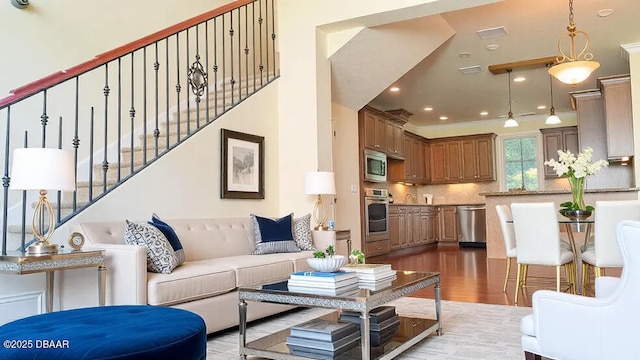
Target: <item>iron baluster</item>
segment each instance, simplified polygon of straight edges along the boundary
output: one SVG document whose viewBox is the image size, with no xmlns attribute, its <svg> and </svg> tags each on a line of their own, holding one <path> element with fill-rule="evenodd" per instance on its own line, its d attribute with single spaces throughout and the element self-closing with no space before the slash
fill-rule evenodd
<svg viewBox="0 0 640 360">
<path fill-rule="evenodd" d="M 205 27 L 205 64 L 204 68 L 209 70 L 209 54 L 208 47 L 209 43 L 208 39 L 209 39 L 208 25 L 208 21 L 204 23 Z M 210 114 L 210 94 L 209 79 L 207 76 L 206 89 L 207 87 L 206 98 L 206 123 L 209 123 L 211 121 Z"/>
<path fill-rule="evenodd" d="M 155 74 L 155 126 L 153 134 L 154 138 L 155 146 L 155 156 L 157 159 L 159 152 L 159 134 L 160 136 L 159 126 L 159 67 L 160 65 L 158 61 L 158 44 L 156 41 L 155 46 L 155 60 L 153 65 Z M 142 141 L 147 141 L 146 136 Z"/>
<path fill-rule="evenodd" d="M 226 61 L 225 52 L 226 47 L 225 46 L 225 37 L 224 33 L 225 25 L 225 17 L 226 16 L 222 15 L 222 37 L 221 35 L 222 41 L 222 77 L 221 75 L 222 83 L 222 112 L 223 114 L 226 110 L 226 88 L 225 71 L 226 67 L 225 65 Z"/>
<path fill-rule="evenodd" d="M 256 48 L 255 33 L 256 35 L 255 28 L 256 23 L 255 20 L 255 2 L 252 2 L 252 25 L 253 29 L 252 36 L 252 47 L 253 51 L 252 54 L 253 82 L 253 91 L 257 90 L 256 89 Z"/>
<path fill-rule="evenodd" d="M 213 19 L 214 25 L 214 64 L 213 68 L 214 74 L 214 115 L 216 119 L 218 116 L 218 67 L 217 58 L 218 60 L 217 51 L 217 17 Z"/>
<path fill-rule="evenodd" d="M 276 74 L 275 68 L 276 56 L 276 47 L 275 43 L 276 39 L 275 28 L 275 1 L 271 0 L 271 5 L 272 9 L 271 14 L 271 25 L 272 30 L 271 37 L 272 43 L 273 67 L 274 73 L 273 75 L 275 78 Z M 269 75 L 269 71 L 267 74 L 267 81 L 269 76 Z"/>
<path fill-rule="evenodd" d="M 108 84 L 108 62 L 105 66 L 105 84 L 104 91 L 105 99 L 104 122 L 104 155 L 102 164 L 103 178 L 103 193 L 106 193 L 107 187 L 107 173 L 109 166 L 107 159 L 108 135 L 108 98 L 110 91 Z"/>
<path fill-rule="evenodd" d="M 94 139 L 94 107 L 91 107 L 90 118 L 90 133 L 89 156 L 89 202 L 91 202 L 93 198 L 93 161 Z"/>
<path fill-rule="evenodd" d="M 7 254 L 7 237 L 8 223 L 7 225 L 8 217 L 8 189 L 10 182 L 9 171 L 10 137 L 11 123 L 11 119 L 10 112 L 11 108 L 9 105 L 7 108 L 7 118 L 5 146 L 4 163 L 3 190 L 3 224 L 2 247 L 2 256 Z"/>
<path fill-rule="evenodd" d="M 260 59 L 259 63 L 260 79 L 260 86 L 262 89 L 263 83 L 263 73 L 264 69 L 263 60 L 263 52 L 262 39 L 263 41 L 262 28 L 263 21 L 262 12 L 262 0 L 259 0 L 259 16 L 258 20 L 259 26 L 259 41 Z"/>
<path fill-rule="evenodd" d="M 134 142 L 135 120 L 136 111 L 135 108 L 135 97 L 134 86 L 135 82 L 134 71 L 134 51 L 131 54 L 131 78 L 130 93 L 131 91 L 130 98 L 131 96 L 130 102 L 131 104 L 129 112 L 130 118 L 130 127 L 131 132 L 130 137 L 131 137 L 130 142 L 130 165 L 131 175 L 134 171 Z"/>
<path fill-rule="evenodd" d="M 147 133 L 147 76 L 147 56 L 146 52 L 148 47 L 143 48 L 143 121 L 143 137 L 144 141 L 142 141 L 143 152 L 142 157 L 143 155 L 143 165 L 147 165 L 147 143 L 146 139 Z"/>
<path fill-rule="evenodd" d="M 187 120 L 186 126 L 187 124 L 187 135 L 188 137 L 191 133 L 190 121 L 191 117 L 190 110 L 190 93 L 187 88 L 186 95 L 187 112 L 186 113 L 187 117 L 186 122 Z M 187 30 L 186 33 L 186 55 L 187 75 L 189 72 L 189 30 Z M 188 80 L 187 83 L 188 85 Z"/>
<path fill-rule="evenodd" d="M 122 146 L 121 142 L 122 122 L 122 73 L 121 62 L 122 58 L 118 58 L 118 88 L 117 111 L 117 122 L 118 120 L 117 129 L 117 182 L 121 182 L 121 152 Z"/>
<path fill-rule="evenodd" d="M 74 178 L 77 185 L 78 173 L 78 149 L 80 142 L 78 135 L 79 113 L 79 78 L 77 75 L 75 78 L 75 98 L 74 121 L 74 137 L 72 143 L 74 150 Z M 72 207 L 74 214 L 77 209 L 77 189 L 73 191 L 72 200 Z"/>
<path fill-rule="evenodd" d="M 177 120 L 177 125 L 178 141 L 182 140 L 181 139 L 181 122 L 180 99 L 180 94 L 181 90 L 180 79 L 180 48 L 179 37 L 180 33 L 176 33 L 176 68 L 177 74 L 176 79 L 177 79 L 175 88 L 176 90 L 177 117 L 176 122 Z"/>
<path fill-rule="evenodd" d="M 169 74 L 169 40 L 168 36 L 165 40 L 165 73 L 166 77 L 165 82 L 165 101 L 166 105 L 165 110 L 166 135 L 167 139 L 166 140 L 166 149 L 168 150 L 170 147 L 170 139 L 169 141 L 170 134 L 169 111 L 169 99 L 170 95 Z"/>
<path fill-rule="evenodd" d="M 233 42 L 234 38 L 233 17 L 233 11 L 229 12 L 230 22 L 230 28 L 229 32 L 230 38 L 229 42 L 230 44 L 230 60 L 229 58 L 230 66 L 230 80 L 231 94 L 230 92 L 231 107 L 233 107 L 234 101 L 234 88 L 235 84 L 234 73 L 234 49 Z"/>
<path fill-rule="evenodd" d="M 47 90 L 46 88 L 43 92 L 43 111 L 41 116 L 42 132 L 42 143 L 41 147 L 44 148 L 46 147 L 46 132 L 48 121 L 49 116 L 47 114 Z"/>
<path fill-rule="evenodd" d="M 266 80 L 268 84 L 269 82 L 270 69 L 269 62 L 269 46 L 268 41 L 269 25 L 269 21 L 267 20 L 265 24 L 265 34 L 267 42 L 266 45 L 266 58 L 265 56 L 266 64 Z M 268 4 L 268 0 L 265 3 L 265 18 L 269 18 Z"/>
<path fill-rule="evenodd" d="M 247 5 L 244 6 L 245 12 L 245 47 L 244 51 L 245 55 L 245 97 L 248 97 L 249 87 L 249 54 L 248 39 L 249 35 L 248 26 L 248 12 L 249 10 Z"/>
</svg>

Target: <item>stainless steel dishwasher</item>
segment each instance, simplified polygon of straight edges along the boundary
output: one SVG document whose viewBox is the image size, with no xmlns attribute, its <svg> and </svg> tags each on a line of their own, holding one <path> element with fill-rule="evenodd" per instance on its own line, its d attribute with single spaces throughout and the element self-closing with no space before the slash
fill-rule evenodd
<svg viewBox="0 0 640 360">
<path fill-rule="evenodd" d="M 467 246 L 472 247 L 486 247 L 486 209 L 485 205 L 461 205 L 457 207 L 458 232 L 459 236 L 459 245 L 463 247 Z"/>
</svg>

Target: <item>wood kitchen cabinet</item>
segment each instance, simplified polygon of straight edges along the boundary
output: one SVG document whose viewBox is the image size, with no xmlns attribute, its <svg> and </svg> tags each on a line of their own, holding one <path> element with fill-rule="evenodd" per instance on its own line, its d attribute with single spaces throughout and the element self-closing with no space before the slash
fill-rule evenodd
<svg viewBox="0 0 640 360">
<path fill-rule="evenodd" d="M 495 168 L 495 134 L 484 134 L 478 135 L 449 138 L 431 142 L 430 147 L 430 177 L 431 183 L 459 183 L 485 181 L 492 181 L 496 180 Z"/>
<path fill-rule="evenodd" d="M 421 208 L 420 216 L 421 218 L 420 222 L 421 224 L 421 244 L 427 244 L 436 243 L 439 238 L 439 233 L 438 208 L 433 206 L 425 206 Z"/>
<path fill-rule="evenodd" d="M 428 145 L 425 139 L 417 135 L 405 132 L 403 137 L 404 149 L 404 161 L 399 161 L 391 160 L 388 164 L 388 175 L 389 181 L 396 181 L 414 184 L 423 184 L 428 182 L 426 167 L 428 163 L 424 156 L 428 154 Z"/>
<path fill-rule="evenodd" d="M 540 129 L 543 139 L 543 150 L 544 162 L 552 158 L 558 160 L 557 150 L 567 151 L 568 150 L 575 154 L 579 153 L 578 134 L 578 129 L 575 125 L 568 127 L 562 127 L 556 128 Z M 544 178 L 556 178 L 558 177 L 553 168 L 549 166 L 544 166 Z"/>
<path fill-rule="evenodd" d="M 363 121 L 364 147 L 374 150 L 386 152 L 387 147 L 386 142 L 386 127 L 387 123 L 385 119 L 369 111 L 364 111 L 362 115 Z"/>
<path fill-rule="evenodd" d="M 393 250 L 397 250 L 406 246 L 406 238 L 405 231 L 406 227 L 405 216 L 405 211 L 401 211 L 401 208 L 398 206 L 390 206 L 389 211 L 390 249 Z"/>
<path fill-rule="evenodd" d="M 439 242 L 441 243 L 452 242 L 450 243 L 456 242 L 457 244 L 458 239 L 457 210 L 456 206 L 439 206 L 439 221 L 440 231 Z"/>
<path fill-rule="evenodd" d="M 395 159 L 404 159 L 404 139 L 403 120 L 393 115 L 366 105 L 359 113 L 361 147 L 385 153 L 389 157 Z"/>
<path fill-rule="evenodd" d="M 623 75 L 597 79 L 600 84 L 603 99 L 607 146 L 607 155 L 608 159 L 619 159 L 625 157 L 634 156 L 633 126 L 630 75 Z"/>
</svg>

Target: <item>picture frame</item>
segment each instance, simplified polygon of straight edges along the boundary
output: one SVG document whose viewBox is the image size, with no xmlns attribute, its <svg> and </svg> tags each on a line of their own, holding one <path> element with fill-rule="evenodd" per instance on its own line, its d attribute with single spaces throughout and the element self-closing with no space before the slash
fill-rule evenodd
<svg viewBox="0 0 640 360">
<path fill-rule="evenodd" d="M 227 129 L 221 129 L 222 158 L 221 161 L 221 198 L 226 199 L 265 199 L 264 184 L 264 137 L 239 132 Z"/>
</svg>

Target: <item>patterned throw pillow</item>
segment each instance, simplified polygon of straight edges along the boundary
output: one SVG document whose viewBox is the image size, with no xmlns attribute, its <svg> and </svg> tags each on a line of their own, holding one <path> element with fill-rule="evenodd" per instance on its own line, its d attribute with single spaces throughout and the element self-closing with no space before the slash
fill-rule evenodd
<svg viewBox="0 0 640 360">
<path fill-rule="evenodd" d="M 313 245 L 311 230 L 310 226 L 311 214 L 308 214 L 302 217 L 293 219 L 293 237 L 296 244 L 300 250 L 308 250 L 315 251 L 316 249 Z"/>
<path fill-rule="evenodd" d="M 253 254 L 257 255 L 277 253 L 296 252 L 300 251 L 294 240 L 292 230 L 292 223 L 293 213 L 278 219 L 272 219 L 258 216 L 251 214 L 250 216 L 254 226 L 254 235 L 256 246 Z"/>
<path fill-rule="evenodd" d="M 152 272 L 169 274 L 177 266 L 178 260 L 169 242 L 162 232 L 154 226 L 147 223 L 134 223 L 127 220 L 125 228 L 124 237 L 125 242 L 130 245 L 137 245 L 146 247 L 147 251 L 147 269 Z"/>
<path fill-rule="evenodd" d="M 149 223 L 157 228 L 163 233 L 169 242 L 178 260 L 177 266 L 182 265 L 185 261 L 185 256 L 183 248 L 179 239 L 174 229 L 168 224 L 161 220 L 157 214 L 153 213 L 151 221 Z"/>
</svg>

